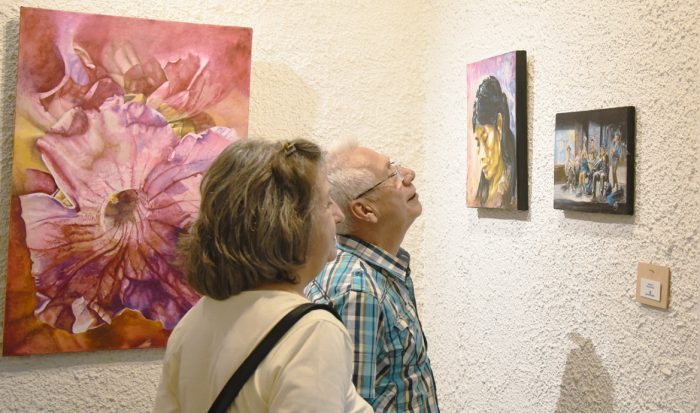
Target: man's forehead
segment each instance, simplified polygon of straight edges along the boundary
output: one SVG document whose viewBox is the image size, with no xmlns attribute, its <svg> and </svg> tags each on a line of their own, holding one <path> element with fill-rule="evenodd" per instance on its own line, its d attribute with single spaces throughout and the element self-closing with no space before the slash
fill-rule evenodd
<svg viewBox="0 0 700 413">
<path fill-rule="evenodd" d="M 379 153 L 369 148 L 363 147 L 357 147 L 349 154 L 350 158 L 349 164 L 353 167 L 360 168 L 382 167 L 389 162 L 388 156 Z"/>
</svg>

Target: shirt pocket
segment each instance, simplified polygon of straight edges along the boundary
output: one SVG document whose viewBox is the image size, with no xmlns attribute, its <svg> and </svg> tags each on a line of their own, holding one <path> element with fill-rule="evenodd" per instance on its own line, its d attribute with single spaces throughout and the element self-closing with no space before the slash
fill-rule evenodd
<svg viewBox="0 0 700 413">
<path fill-rule="evenodd" d="M 421 354 L 423 347 L 421 338 L 419 342 L 419 334 L 412 322 L 408 319 L 402 316 L 397 316 L 393 325 L 393 339 L 396 352 L 400 353 L 400 357 L 404 366 L 413 366 L 421 362 Z"/>
</svg>

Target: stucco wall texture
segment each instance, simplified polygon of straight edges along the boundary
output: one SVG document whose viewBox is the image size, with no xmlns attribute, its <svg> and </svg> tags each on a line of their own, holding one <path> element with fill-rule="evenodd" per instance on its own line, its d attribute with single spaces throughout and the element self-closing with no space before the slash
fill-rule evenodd
<svg viewBox="0 0 700 413">
<path fill-rule="evenodd" d="M 253 57 L 250 108 L 250 136 L 274 137 L 305 136 L 327 145 L 351 135 L 415 168 L 424 212 L 409 233 L 404 245 L 412 252 L 418 300 L 429 343 L 443 412 L 692 412 L 698 407 L 698 301 L 700 208 L 698 67 L 700 6 L 699 1 L 507 1 L 355 2 L 178 0 L 162 1 L 26 1 L 22 5 L 84 12 L 253 27 Z M 517 49 L 528 51 L 528 76 L 530 211 L 510 213 L 466 208 L 466 63 Z M 0 411 L 149 411 L 155 394 L 163 349 L 0 358 Z M 635 216 L 623 217 L 559 211 L 552 208 L 554 118 L 556 113 L 628 105 L 637 107 L 637 148 Z M 4 297 L 8 206 L 12 151 L 19 3 L 0 0 L 0 82 L 2 114 L 0 118 L 0 297 Z M 671 303 L 668 312 L 643 307 L 634 301 L 636 262 L 647 261 L 672 267 Z"/>
<path fill-rule="evenodd" d="M 424 207 L 419 295 L 423 308 L 423 324 L 432 339 L 430 353 L 437 372 L 442 406 L 448 412 L 691 412 L 697 408 L 697 311 L 699 263 L 698 120 L 700 103 L 698 69 L 700 2 L 655 1 L 589 2 L 575 1 L 474 1 L 442 3 L 434 10 L 427 57 L 425 106 Z M 507 213 L 465 208 L 465 132 L 466 118 L 465 63 L 517 49 L 527 50 L 530 212 Z M 630 217 L 553 210 L 553 144 L 556 113 L 629 105 L 637 107 L 636 188 L 635 215 Z M 671 305 L 667 312 L 645 307 L 635 301 L 636 267 L 640 260 L 672 267 Z"/>
</svg>

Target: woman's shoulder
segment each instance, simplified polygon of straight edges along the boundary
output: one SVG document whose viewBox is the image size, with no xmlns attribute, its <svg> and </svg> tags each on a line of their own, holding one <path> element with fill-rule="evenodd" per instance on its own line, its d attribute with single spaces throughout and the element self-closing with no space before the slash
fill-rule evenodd
<svg viewBox="0 0 700 413">
<path fill-rule="evenodd" d="M 287 360 L 301 357 L 310 352 L 317 355 L 320 348 L 335 354 L 352 351 L 352 342 L 345 326 L 329 312 L 321 309 L 315 309 L 306 314 L 287 331 L 272 351 L 272 359 L 276 360 L 274 364 Z"/>
<path fill-rule="evenodd" d="M 302 305 L 311 303 L 306 297 L 296 294 L 277 291 L 258 294 L 251 307 L 258 316 L 263 312 L 272 318 L 270 327 L 280 320 L 287 314 Z M 292 331 L 301 329 L 316 328 L 322 328 L 326 330 L 339 330 L 346 332 L 344 325 L 328 310 L 322 308 L 318 308 L 310 311 L 303 315 L 290 329 Z"/>
<path fill-rule="evenodd" d="M 320 326 L 327 329 L 346 331 L 344 324 L 336 318 L 334 314 L 327 310 L 321 308 L 317 308 L 308 312 L 299 320 L 298 324 L 308 326 Z"/>
<path fill-rule="evenodd" d="M 345 325 L 340 321 L 329 311 L 322 309 L 314 309 L 303 316 L 290 330 L 289 336 L 292 341 L 300 337 L 302 341 L 312 339 L 316 341 L 327 342 L 334 342 L 338 343 L 348 341 L 349 343 L 350 338 Z"/>
</svg>

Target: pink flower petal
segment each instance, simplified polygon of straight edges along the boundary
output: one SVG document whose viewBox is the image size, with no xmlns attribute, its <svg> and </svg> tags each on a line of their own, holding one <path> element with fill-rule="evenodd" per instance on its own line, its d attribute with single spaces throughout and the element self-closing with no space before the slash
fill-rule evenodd
<svg viewBox="0 0 700 413">
<path fill-rule="evenodd" d="M 107 99 L 97 112 L 74 109 L 67 113 L 50 133 L 38 140 L 37 145 L 62 194 L 67 195 L 65 202 L 44 193 L 34 193 L 20 197 L 37 292 L 38 304 L 35 313 L 43 321 L 56 327 L 78 332 L 107 323 L 126 308 L 137 310 L 149 318 L 161 321 L 166 328 L 172 328 L 199 297 L 186 283 L 178 268 L 173 266 L 177 238 L 194 217 L 199 201 L 198 188 L 202 175 L 221 150 L 238 137 L 231 129 L 213 128 L 200 134 L 190 134 L 178 141 L 162 116 L 147 106 L 136 102 L 125 103 L 121 97 Z"/>
<path fill-rule="evenodd" d="M 26 177 L 25 189 L 29 192 L 39 192 L 47 194 L 54 194 L 57 189 L 56 183 L 51 175 L 45 172 L 30 168 L 25 171 Z"/>
<path fill-rule="evenodd" d="M 99 208 L 110 194 L 126 189 L 139 187 L 155 166 L 167 157 L 177 143 L 177 138 L 162 117 L 145 105 L 136 102 L 124 103 L 121 97 L 108 99 L 102 106 L 99 112 L 74 109 L 64 115 L 53 129 L 37 142 L 37 147 L 58 185 L 72 202 L 79 207 Z"/>
</svg>

